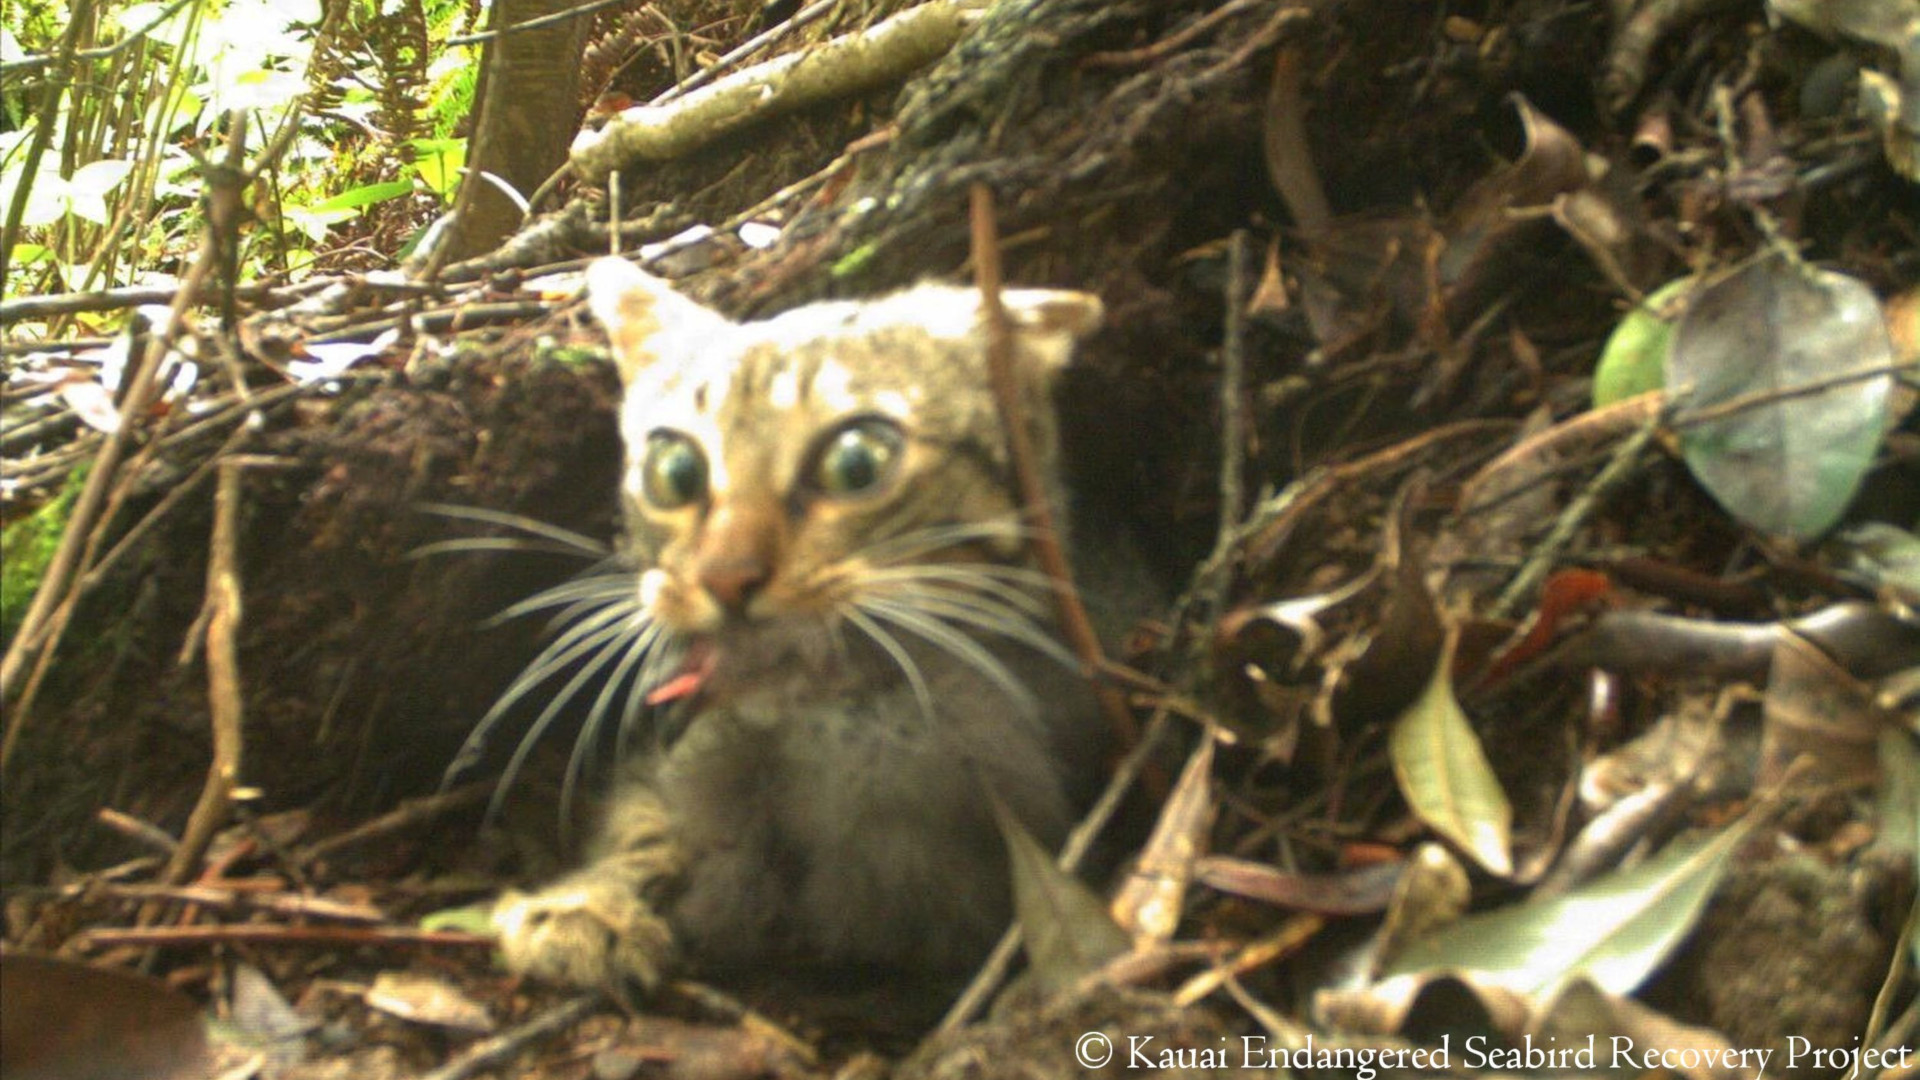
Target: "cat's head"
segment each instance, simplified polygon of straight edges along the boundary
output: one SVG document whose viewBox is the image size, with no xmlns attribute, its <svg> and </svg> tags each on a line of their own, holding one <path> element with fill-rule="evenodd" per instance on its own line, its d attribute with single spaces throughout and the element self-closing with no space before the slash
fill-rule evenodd
<svg viewBox="0 0 1920 1080">
<path fill-rule="evenodd" d="M 738 323 L 697 303 L 621 259 L 596 261 L 587 274 L 591 309 L 608 331 L 625 390 L 620 423 L 627 455 L 622 484 L 630 552 L 642 568 L 639 599 L 647 616 L 675 634 L 702 636 L 757 624 L 849 622 L 912 638 L 930 616 L 968 634 L 999 617 L 1015 589 L 1009 573 L 981 568 L 1025 566 L 1025 540 L 1018 487 L 988 378 L 986 321 L 978 291 L 930 284 L 875 300 L 816 303 L 763 321 Z M 1080 292 L 1019 289 L 1001 293 L 1014 338 L 1014 367 L 1042 469 L 1051 478 L 1056 450 L 1050 388 L 1076 340 L 1097 327 L 1101 309 L 1097 298 Z"/>
</svg>

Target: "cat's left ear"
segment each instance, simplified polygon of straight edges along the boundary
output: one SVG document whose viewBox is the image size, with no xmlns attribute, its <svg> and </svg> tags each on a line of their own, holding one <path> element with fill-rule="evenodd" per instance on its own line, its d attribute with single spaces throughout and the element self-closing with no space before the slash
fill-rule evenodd
<svg viewBox="0 0 1920 1080">
<path fill-rule="evenodd" d="M 585 273 L 590 310 L 607 330 L 623 384 L 667 353 L 676 353 L 722 332 L 731 325 L 723 316 L 682 295 L 664 280 L 643 271 L 623 258 L 605 257 L 592 262 Z"/>
<path fill-rule="evenodd" d="M 1038 289 L 1007 289 L 1001 291 L 1000 300 L 1023 352 L 1038 361 L 1042 370 L 1050 374 L 1064 366 L 1070 357 L 1075 343 L 1097 330 L 1103 318 L 1103 306 L 1098 297 L 1090 293 L 1068 290 Z"/>
</svg>

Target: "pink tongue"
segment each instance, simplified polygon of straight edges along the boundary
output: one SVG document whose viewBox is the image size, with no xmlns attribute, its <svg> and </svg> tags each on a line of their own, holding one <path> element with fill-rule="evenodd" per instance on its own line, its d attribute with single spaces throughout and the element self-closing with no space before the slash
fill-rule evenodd
<svg viewBox="0 0 1920 1080">
<path fill-rule="evenodd" d="M 684 659 L 679 671 L 648 693 L 645 699 L 646 705 L 657 706 L 691 697 L 699 691 L 713 671 L 715 654 L 711 646 L 703 643 L 692 646 Z"/>
</svg>

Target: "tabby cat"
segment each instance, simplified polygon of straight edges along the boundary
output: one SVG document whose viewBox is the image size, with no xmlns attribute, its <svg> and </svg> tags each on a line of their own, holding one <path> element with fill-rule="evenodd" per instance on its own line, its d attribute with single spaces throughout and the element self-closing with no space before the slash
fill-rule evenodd
<svg viewBox="0 0 1920 1080">
<path fill-rule="evenodd" d="M 978 960 L 1010 917 L 1006 857 L 990 808 L 990 790 L 1043 842 L 1058 843 L 1099 756 L 1100 723 L 1085 681 L 1056 639 L 1046 579 L 1034 569 L 1004 432 L 988 388 L 985 321 L 976 291 L 929 284 L 874 301 L 816 303 L 761 322 L 734 323 L 620 259 L 600 259 L 587 274 L 591 310 L 608 331 L 623 385 L 625 541 L 608 569 L 535 600 L 564 608 L 570 627 L 511 693 L 579 661 L 609 679 L 589 715 L 589 739 L 620 700 L 624 727 L 650 732 L 627 758 L 584 867 L 536 892 L 505 894 L 492 916 L 512 968 L 583 986 L 649 985 L 680 955 L 711 969 L 771 964 L 955 972 Z M 1003 293 L 1031 435 L 1050 477 L 1057 453 L 1050 388 L 1077 340 L 1095 328 L 1102 310 L 1095 296 L 1070 291 L 1012 290 Z M 672 721 L 637 724 L 643 705 L 658 706 Z"/>
</svg>

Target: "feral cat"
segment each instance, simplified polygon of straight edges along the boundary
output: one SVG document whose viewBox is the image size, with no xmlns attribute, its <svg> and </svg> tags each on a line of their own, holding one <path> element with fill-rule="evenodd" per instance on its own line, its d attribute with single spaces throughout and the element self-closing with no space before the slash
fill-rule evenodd
<svg viewBox="0 0 1920 1080">
<path fill-rule="evenodd" d="M 612 570 L 555 592 L 576 643 L 613 672 L 588 724 L 602 720 L 623 678 L 630 725 L 643 701 L 676 710 L 629 754 L 584 867 L 536 892 L 504 895 L 493 914 L 508 964 L 518 970 L 590 987 L 653 982 L 678 955 L 710 968 L 791 965 L 953 973 L 978 960 L 1010 918 L 1006 858 L 989 801 L 1000 798 L 1043 843 L 1057 844 L 1099 759 L 1100 723 L 1089 688 L 1055 635 L 1046 579 L 1031 566 L 1018 488 L 986 371 L 987 331 L 976 291 L 929 285 L 873 301 L 816 303 L 761 322 L 733 323 L 620 259 L 601 259 L 587 274 L 591 309 L 608 331 L 623 385 L 625 541 Z M 1051 384 L 1074 346 L 1101 318 L 1096 297 L 1072 291 L 1010 290 L 1003 294 L 1033 444 L 1057 489 Z"/>
</svg>

